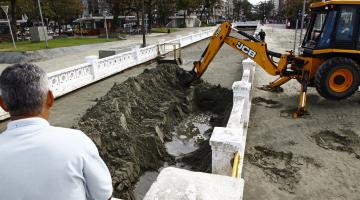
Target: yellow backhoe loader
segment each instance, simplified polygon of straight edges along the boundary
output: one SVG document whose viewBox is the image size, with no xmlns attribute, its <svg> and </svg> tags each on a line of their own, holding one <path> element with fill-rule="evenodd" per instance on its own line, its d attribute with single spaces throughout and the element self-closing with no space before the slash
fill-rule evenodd
<svg viewBox="0 0 360 200">
<path fill-rule="evenodd" d="M 181 76 L 185 82 L 189 83 L 201 77 L 206 70 L 208 66 L 224 43 L 229 45 L 254 61 L 269 74 L 279 77 L 268 85 L 269 89 L 275 89 L 292 79 L 297 79 L 301 85 L 301 90 L 298 108 L 293 117 L 301 116 L 306 110 L 306 95 L 308 87 L 315 87 L 319 94 L 325 98 L 335 100 L 345 99 L 355 93 L 358 89 L 360 82 L 360 1 L 340 0 L 331 0 L 324 2 L 314 3 L 310 5 L 311 13 L 311 20 L 308 26 L 307 31 L 300 49 L 299 55 L 295 55 L 292 51 L 285 53 L 278 53 L 267 50 L 267 44 L 247 33 L 233 28 L 231 24 L 227 22 L 222 23 L 215 32 L 210 41 L 200 60 L 194 62 L 193 70 Z M 229 36 L 232 29 L 248 39 L 240 39 Z M 279 62 L 274 62 L 275 57 Z"/>
</svg>

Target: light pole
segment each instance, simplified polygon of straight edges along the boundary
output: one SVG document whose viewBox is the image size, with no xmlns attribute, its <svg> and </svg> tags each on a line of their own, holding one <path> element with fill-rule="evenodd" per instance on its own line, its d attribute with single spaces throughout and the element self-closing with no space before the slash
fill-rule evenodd
<svg viewBox="0 0 360 200">
<path fill-rule="evenodd" d="M 145 30 L 145 16 L 144 12 L 145 12 L 144 0 L 142 0 L 141 5 L 142 3 L 141 7 L 142 5 L 142 28 L 143 42 L 142 46 L 145 47 L 146 47 L 146 43 Z"/>
<path fill-rule="evenodd" d="M 301 44 L 303 31 L 304 25 L 304 18 L 305 12 L 306 0 L 303 0 L 302 16 L 301 23 L 300 38 L 300 46 Z"/>
<path fill-rule="evenodd" d="M 1 7 L 5 14 L 7 18 L 7 22 L 10 30 L 10 33 L 11 35 L 14 48 L 16 49 L 16 45 L 13 34 L 12 29 L 8 15 L 8 10 L 9 6 L 1 6 Z"/>
<path fill-rule="evenodd" d="M 40 0 L 38 0 L 38 4 L 40 15 L 42 25 L 45 38 L 46 49 L 47 47 L 48 49 L 48 44 L 47 31 L 46 31 L 43 19 L 42 11 L 41 7 Z"/>
<path fill-rule="evenodd" d="M 107 40 L 109 40 L 108 30 L 107 25 L 106 15 L 106 11 L 103 12 L 104 18 L 105 22 L 104 20 L 105 24 L 105 28 Z"/>
</svg>

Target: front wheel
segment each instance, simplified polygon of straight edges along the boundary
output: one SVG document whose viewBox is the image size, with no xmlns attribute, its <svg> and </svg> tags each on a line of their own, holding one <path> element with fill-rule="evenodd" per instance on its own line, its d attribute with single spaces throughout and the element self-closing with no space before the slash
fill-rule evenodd
<svg viewBox="0 0 360 200">
<path fill-rule="evenodd" d="M 317 72 L 315 76 L 315 86 L 318 93 L 323 97 L 328 99 L 337 100 L 345 99 L 352 95 L 356 90 L 357 92 L 360 82 L 360 76 L 359 65 L 351 59 L 340 57 L 336 57 L 338 58 L 333 58 L 326 61 L 321 65 Z"/>
</svg>

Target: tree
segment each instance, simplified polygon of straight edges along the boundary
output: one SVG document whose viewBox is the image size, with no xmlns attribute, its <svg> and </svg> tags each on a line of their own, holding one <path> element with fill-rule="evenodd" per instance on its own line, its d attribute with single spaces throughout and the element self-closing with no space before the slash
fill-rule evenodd
<svg viewBox="0 0 360 200">
<path fill-rule="evenodd" d="M 293 17 L 297 15 L 300 10 L 301 12 L 303 5 L 303 0 L 286 0 L 284 11 L 285 17 Z M 322 0 L 306 0 L 306 7 L 305 11 L 309 10 L 309 7 L 311 3 L 318 2 Z"/>
<path fill-rule="evenodd" d="M 154 8 L 156 11 L 157 19 L 159 23 L 159 25 L 165 26 L 169 21 L 169 16 L 170 16 L 175 12 L 176 8 L 176 0 L 156 0 L 156 3 Z"/>
<path fill-rule="evenodd" d="M 203 0 L 201 4 L 202 9 L 201 10 L 200 16 L 200 20 L 202 20 L 204 14 L 206 14 L 206 18 L 208 21 L 210 17 L 213 13 L 213 10 L 216 8 L 220 8 L 222 5 L 222 1 L 220 0 Z"/>
<path fill-rule="evenodd" d="M 83 5 L 81 0 L 55 0 L 57 1 L 49 0 L 41 0 L 41 8 L 45 19 L 53 20 L 59 23 L 59 25 L 63 23 L 67 23 L 76 17 L 81 13 L 83 9 Z M 13 30 L 16 30 L 16 19 L 20 19 L 25 13 L 28 17 L 28 20 L 34 22 L 39 22 L 40 18 L 38 4 L 38 0 L 2 0 L 3 4 L 10 4 L 10 14 L 11 22 L 12 26 L 14 26 Z"/>
<path fill-rule="evenodd" d="M 14 37 L 17 39 L 17 33 L 16 35 L 17 30 L 16 23 L 16 10 L 17 0 L 0 0 L 0 5 L 4 5 L 9 6 L 9 12 L 8 12 L 10 23 Z M 0 12 L 4 12 L 1 10 L 0 8 Z"/>
<path fill-rule="evenodd" d="M 186 16 L 187 14 L 190 15 L 192 11 L 200 6 L 201 2 L 200 0 L 176 0 L 176 6 L 178 10 L 183 10 L 183 12 L 184 20 L 182 25 L 185 27 L 186 27 Z"/>
<path fill-rule="evenodd" d="M 247 19 L 251 19 L 252 18 L 252 14 L 251 11 L 253 6 L 252 5 L 248 0 L 237 0 L 233 2 L 234 6 L 234 18 L 237 20 L 241 20 L 243 18 Z"/>
<path fill-rule="evenodd" d="M 258 19 L 262 19 L 264 20 L 269 19 L 272 13 L 274 8 L 274 4 L 270 1 L 269 2 L 265 1 L 267 2 L 261 2 L 254 8 L 256 8 L 256 12 L 258 16 Z"/>
<path fill-rule="evenodd" d="M 61 30 L 61 25 L 63 24 L 67 24 L 72 21 L 74 17 L 79 16 L 83 9 L 83 5 L 81 1 L 82 0 L 59 0 L 55 1 L 49 0 L 48 2 L 44 1 L 44 4 L 48 4 L 49 5 L 44 8 L 48 7 L 49 11 L 48 12 L 49 16 L 47 16 L 51 19 L 52 19 L 58 23 L 59 27 L 59 33 Z"/>
</svg>

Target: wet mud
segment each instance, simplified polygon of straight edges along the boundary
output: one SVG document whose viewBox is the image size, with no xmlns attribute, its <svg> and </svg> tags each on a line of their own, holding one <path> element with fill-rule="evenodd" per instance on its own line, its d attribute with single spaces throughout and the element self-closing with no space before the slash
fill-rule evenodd
<svg viewBox="0 0 360 200">
<path fill-rule="evenodd" d="M 296 187 L 301 179 L 301 175 L 300 170 L 304 167 L 308 167 L 310 165 L 316 168 L 320 168 L 321 164 L 314 159 L 310 157 L 298 156 L 293 154 L 292 152 L 276 151 L 270 148 L 261 146 L 255 146 L 249 150 L 246 154 L 246 158 L 251 164 L 256 166 L 260 168 L 265 174 L 269 179 L 272 182 L 281 190 L 286 191 L 290 193 L 295 193 Z"/>
<path fill-rule="evenodd" d="M 109 168 L 113 179 L 114 196 L 123 199 L 135 199 L 134 188 L 141 175 L 149 171 L 156 171 L 165 164 L 172 165 L 183 163 L 190 168 L 200 171 L 210 171 L 211 153 L 208 141 L 213 127 L 226 124 L 232 105 L 232 92 L 219 86 L 214 86 L 202 81 L 191 87 L 184 87 L 176 75 L 183 70 L 175 65 L 162 64 L 154 69 L 146 70 L 136 77 L 131 78 L 120 84 L 115 84 L 108 93 L 97 101 L 96 105 L 87 111 L 78 124 L 78 128 L 85 132 L 96 144 L 102 157 Z M 175 140 L 184 143 L 189 142 L 189 149 L 180 150 L 175 148 L 171 151 L 168 144 Z"/>
<path fill-rule="evenodd" d="M 264 98 L 260 97 L 255 97 L 252 99 L 252 103 L 256 105 L 261 105 L 265 107 L 272 108 L 279 108 L 283 106 L 280 102 L 269 99 Z"/>
<path fill-rule="evenodd" d="M 290 109 L 281 110 L 280 113 L 280 117 L 286 118 L 290 118 L 294 119 L 294 113 L 297 112 L 297 108 L 288 108 Z M 307 111 L 305 111 L 301 113 L 303 114 L 301 115 L 296 117 L 296 118 L 307 119 L 311 119 L 311 113 Z"/>
<path fill-rule="evenodd" d="M 285 90 L 281 87 L 273 88 L 271 88 L 267 85 L 264 85 L 260 87 L 257 87 L 257 89 L 270 92 L 275 93 L 283 93 L 284 91 Z"/>
<path fill-rule="evenodd" d="M 360 137 L 354 132 L 355 131 L 342 129 L 337 132 L 328 130 L 326 130 L 315 133 L 311 136 L 314 142 L 320 147 L 325 149 L 337 151 L 342 152 L 346 152 L 355 156 L 355 158 L 360 159 Z"/>
</svg>

